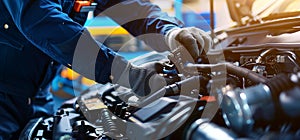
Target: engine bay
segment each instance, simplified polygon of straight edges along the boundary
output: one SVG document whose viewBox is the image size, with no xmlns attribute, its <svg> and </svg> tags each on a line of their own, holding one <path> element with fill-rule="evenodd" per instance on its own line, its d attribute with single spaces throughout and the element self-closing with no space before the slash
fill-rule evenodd
<svg viewBox="0 0 300 140">
<path fill-rule="evenodd" d="M 145 97 L 140 97 L 136 95 L 128 88 L 109 83 L 104 85 L 98 84 L 87 90 L 71 102 L 65 104 L 51 117 L 32 120 L 23 133 L 24 137 L 31 139 L 144 139 L 238 139 L 242 138 L 255 139 L 299 139 L 299 122 L 300 113 L 299 109 L 300 91 L 299 55 L 300 49 L 296 47 L 286 47 L 283 43 L 281 47 L 267 44 L 265 46 L 229 47 L 220 51 L 213 51 L 200 58 L 197 63 L 190 63 L 183 50 L 177 50 L 168 55 L 156 53 L 152 53 L 145 57 L 137 59 L 136 64 L 151 57 L 163 61 L 164 69 L 161 73 L 171 83 L 159 90 Z"/>
</svg>

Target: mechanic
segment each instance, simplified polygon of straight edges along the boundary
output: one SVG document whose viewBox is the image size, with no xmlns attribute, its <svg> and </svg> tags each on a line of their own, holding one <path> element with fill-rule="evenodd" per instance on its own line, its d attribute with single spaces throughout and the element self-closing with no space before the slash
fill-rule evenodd
<svg viewBox="0 0 300 140">
<path fill-rule="evenodd" d="M 51 115 L 51 97 L 48 91 L 49 84 L 62 64 L 69 67 L 88 78 L 92 79 L 99 83 L 104 83 L 114 81 L 123 85 L 131 86 L 136 93 L 140 95 L 147 93 L 144 88 L 147 88 L 147 77 L 156 70 L 151 66 L 135 67 L 126 61 L 116 53 L 102 44 L 94 40 L 88 31 L 83 25 L 87 17 L 87 13 L 77 13 L 73 9 L 74 0 L 2 0 L 0 3 L 1 28 L 0 35 L 0 97 L 0 139 L 16 139 L 22 129 L 30 119 L 44 115 Z M 159 7 L 146 0 L 94 0 L 97 4 L 96 13 L 105 14 L 113 19 L 133 35 L 142 39 L 157 51 L 163 51 L 167 50 L 172 51 L 173 48 L 184 46 L 191 54 L 195 58 L 205 49 L 209 48 L 212 42 L 208 35 L 200 29 L 194 28 L 184 28 L 182 23 L 176 19 L 169 16 L 161 11 Z M 113 65 L 118 70 L 111 70 Z M 154 34 L 149 37 L 145 34 Z"/>
</svg>

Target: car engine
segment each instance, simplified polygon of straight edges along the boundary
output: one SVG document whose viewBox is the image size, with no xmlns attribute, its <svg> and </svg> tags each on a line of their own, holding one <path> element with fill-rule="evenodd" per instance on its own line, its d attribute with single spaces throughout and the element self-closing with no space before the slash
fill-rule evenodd
<svg viewBox="0 0 300 140">
<path fill-rule="evenodd" d="M 299 55 L 300 51 L 299 47 L 283 47 L 262 46 L 258 47 L 248 47 L 254 49 L 246 49 L 242 47 L 233 47 L 209 53 L 199 59 L 198 63 L 192 63 L 185 59 L 184 51 L 179 49 L 168 55 L 155 53 L 136 61 L 136 63 L 153 58 L 164 58 L 164 70 L 160 73 L 172 83 L 146 97 L 140 97 L 136 95 L 128 88 L 109 83 L 104 85 L 100 84 L 91 87 L 70 103 L 63 104 L 53 117 L 35 119 L 30 122 L 23 132 L 22 138 L 31 139 L 237 139 L 241 138 L 258 139 L 295 139 L 300 138 L 300 127 L 298 122 L 300 115 L 299 97 L 300 88 Z M 222 52 L 222 55 L 216 52 Z"/>
</svg>

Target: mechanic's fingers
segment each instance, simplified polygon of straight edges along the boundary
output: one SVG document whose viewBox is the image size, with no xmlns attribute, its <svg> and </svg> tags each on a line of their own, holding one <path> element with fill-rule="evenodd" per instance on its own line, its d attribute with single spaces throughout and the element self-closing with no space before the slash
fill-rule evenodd
<svg viewBox="0 0 300 140">
<path fill-rule="evenodd" d="M 198 28 L 193 27 L 189 27 L 188 29 L 193 35 L 197 40 L 197 43 L 201 45 L 198 45 L 198 46 L 200 50 L 200 55 L 203 51 L 204 49 L 204 53 L 209 52 L 207 51 L 211 48 L 212 44 L 212 40 L 208 33 L 207 33 L 204 31 Z"/>
<path fill-rule="evenodd" d="M 203 37 L 197 32 L 196 33 L 192 33 L 197 42 L 197 45 L 199 50 L 199 54 L 202 54 L 205 44 L 206 45 Z"/>
<path fill-rule="evenodd" d="M 206 54 L 212 46 L 213 45 L 213 41 L 212 40 L 210 35 L 209 37 L 209 34 L 202 30 L 196 28 L 197 32 L 198 30 L 197 34 L 201 36 L 201 37 L 204 41 L 204 43 L 202 45 L 202 50 L 203 48 Z"/>
<path fill-rule="evenodd" d="M 191 33 L 187 30 L 183 30 L 179 32 L 175 39 L 176 40 L 186 48 L 193 58 L 197 58 L 195 57 L 199 56 L 199 51 L 197 41 Z"/>
</svg>

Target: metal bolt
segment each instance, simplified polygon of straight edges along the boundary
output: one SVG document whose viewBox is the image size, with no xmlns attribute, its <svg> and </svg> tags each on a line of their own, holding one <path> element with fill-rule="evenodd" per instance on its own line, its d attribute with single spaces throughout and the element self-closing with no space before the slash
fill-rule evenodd
<svg viewBox="0 0 300 140">
<path fill-rule="evenodd" d="M 9 25 L 8 24 L 4 24 L 4 29 L 8 29 L 9 27 Z"/>
<path fill-rule="evenodd" d="M 194 89 L 191 91 L 191 95 L 199 94 L 200 91 L 198 89 Z"/>
<path fill-rule="evenodd" d="M 290 80 L 295 83 L 298 83 L 298 78 L 296 74 L 292 74 L 294 75 L 291 75 Z"/>
</svg>

